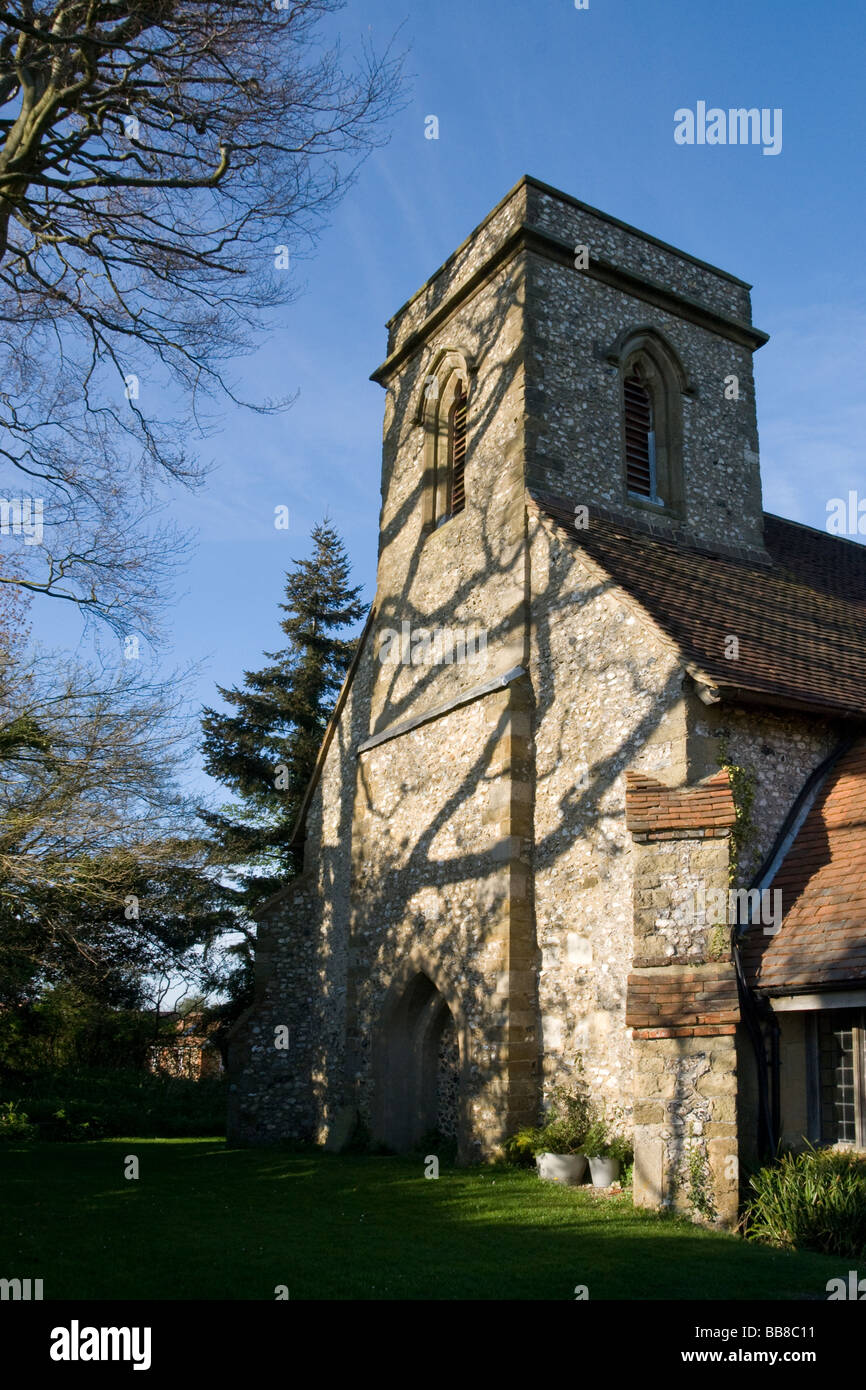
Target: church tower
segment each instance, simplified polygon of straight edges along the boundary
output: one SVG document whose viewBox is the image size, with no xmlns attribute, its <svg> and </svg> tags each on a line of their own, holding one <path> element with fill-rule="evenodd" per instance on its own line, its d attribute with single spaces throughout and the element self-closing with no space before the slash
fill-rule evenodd
<svg viewBox="0 0 866 1390">
<path fill-rule="evenodd" d="M 377 592 L 364 639 L 328 730 L 297 834 L 305 843 L 305 872 L 267 907 L 260 929 L 257 1005 L 237 1034 L 232 1130 L 239 1137 L 311 1136 L 336 1142 L 359 1118 L 377 1141 L 408 1149 L 432 1129 L 455 1138 L 464 1160 L 493 1155 L 516 1127 L 537 1121 L 544 1095 L 573 1076 L 579 1053 L 596 1094 L 629 1110 L 633 1089 L 625 994 L 634 958 L 631 845 L 626 819 L 626 769 L 673 784 L 688 780 L 688 702 L 681 663 L 651 625 L 642 625 L 608 577 L 567 550 L 538 509 L 547 498 L 578 528 L 592 521 L 760 566 L 766 566 L 751 355 L 767 338 L 751 325 L 749 285 L 535 180 L 525 177 L 389 322 L 387 356 L 373 377 L 386 389 Z M 281 1052 L 270 1039 L 281 1024 L 292 1045 Z"/>
</svg>

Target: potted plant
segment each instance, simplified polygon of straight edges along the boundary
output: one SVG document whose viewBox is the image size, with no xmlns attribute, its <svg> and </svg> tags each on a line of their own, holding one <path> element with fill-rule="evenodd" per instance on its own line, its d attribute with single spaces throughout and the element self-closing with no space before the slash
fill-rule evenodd
<svg viewBox="0 0 866 1390">
<path fill-rule="evenodd" d="M 627 1140 L 610 1132 L 607 1122 L 603 1117 L 598 1117 L 591 1122 L 586 1131 L 582 1148 L 588 1159 L 593 1186 L 600 1188 L 608 1188 L 619 1179 L 622 1164 L 630 1159 L 631 1150 Z"/>
<path fill-rule="evenodd" d="M 572 1153 L 556 1153 L 544 1150 L 536 1154 L 536 1163 L 539 1177 L 543 1180 L 560 1182 L 566 1185 L 581 1185 L 585 1174 L 588 1159 L 579 1151 Z"/>
<path fill-rule="evenodd" d="M 583 1180 L 587 1161 L 583 1144 L 590 1118 L 588 1100 L 582 1089 L 576 1088 L 570 1091 L 560 1087 L 553 1091 L 551 1109 L 544 1125 L 534 1132 L 532 1145 L 539 1175 L 542 1179 L 560 1182 L 569 1185 L 577 1185 Z"/>
</svg>

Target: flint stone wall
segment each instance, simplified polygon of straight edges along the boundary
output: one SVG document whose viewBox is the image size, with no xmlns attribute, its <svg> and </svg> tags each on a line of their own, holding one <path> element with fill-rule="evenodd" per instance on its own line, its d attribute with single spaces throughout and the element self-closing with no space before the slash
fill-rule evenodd
<svg viewBox="0 0 866 1390">
<path fill-rule="evenodd" d="M 261 927 L 256 1005 L 236 1032 L 231 1128 L 234 1136 L 260 1143 L 291 1136 L 332 1139 L 355 1113 L 374 1128 L 387 1075 L 377 1043 L 401 989 L 423 971 L 451 1011 L 436 1052 L 437 1116 L 460 1133 L 464 1159 L 497 1153 L 504 1135 L 536 1117 L 553 1084 L 572 1081 L 579 1054 L 595 1096 L 632 1114 L 642 1142 L 638 1199 L 677 1204 L 696 1178 L 685 1140 L 700 1143 L 711 1201 L 729 1216 L 733 1192 L 726 1165 L 736 1138 L 735 1023 L 716 1023 L 716 1033 L 633 1039 L 626 1017 L 629 970 L 731 969 L 710 921 L 687 922 L 683 904 L 702 883 L 727 885 L 727 845 L 689 837 L 654 847 L 634 843 L 625 822 L 625 772 L 634 769 L 679 787 L 715 772 L 723 726 L 732 758 L 756 769 L 753 858 L 765 852 L 806 774 L 833 744 L 835 729 L 801 717 L 709 710 L 698 702 L 676 654 L 634 603 L 526 505 L 525 484 L 646 521 L 647 511 L 624 495 L 618 371 L 605 356 L 623 332 L 649 326 L 663 335 L 681 361 L 689 387 L 681 396 L 685 516 L 681 522 L 655 514 L 652 525 L 709 545 L 763 554 L 748 286 L 525 179 L 389 323 L 389 360 L 376 375 L 386 388 L 376 613 L 307 814 L 305 872 L 271 907 Z M 465 510 L 431 532 L 425 523 L 423 392 L 446 352 L 463 356 L 470 386 Z M 435 665 L 379 662 L 382 633 L 481 628 L 487 637 L 484 661 Z M 450 703 L 508 671 L 510 685 L 449 710 Z M 577 243 L 589 246 L 594 273 L 577 271 L 567 255 Z M 290 1047 L 274 1048 L 274 1029 L 288 1027 Z M 724 397 L 729 375 L 739 378 L 739 400 Z M 405 722 L 426 721 L 391 738 Z"/>
<path fill-rule="evenodd" d="M 635 850 L 625 824 L 625 771 L 635 767 L 676 784 L 685 773 L 685 730 L 681 669 L 671 653 L 610 584 L 602 580 L 554 530 L 535 519 L 531 543 L 533 610 L 532 680 L 535 693 L 535 812 L 534 867 L 536 928 L 541 960 L 539 996 L 544 1040 L 543 1059 L 545 1099 L 555 1085 L 569 1085 L 580 1054 L 591 1090 L 611 1108 L 622 1107 L 628 1120 L 633 1090 L 631 1043 L 625 1024 L 626 984 L 633 953 L 632 875 Z"/>
</svg>

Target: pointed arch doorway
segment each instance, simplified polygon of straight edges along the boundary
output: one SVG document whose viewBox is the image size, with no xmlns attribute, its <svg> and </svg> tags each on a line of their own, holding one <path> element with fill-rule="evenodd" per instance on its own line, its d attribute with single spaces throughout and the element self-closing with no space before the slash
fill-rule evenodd
<svg viewBox="0 0 866 1390">
<path fill-rule="evenodd" d="M 383 1012 L 375 1054 L 374 1136 L 397 1153 L 413 1149 L 425 1135 L 437 1129 L 444 1137 L 460 1140 L 460 1049 L 457 1024 L 444 996 L 424 971 L 418 969 L 402 987 L 393 991 Z"/>
</svg>

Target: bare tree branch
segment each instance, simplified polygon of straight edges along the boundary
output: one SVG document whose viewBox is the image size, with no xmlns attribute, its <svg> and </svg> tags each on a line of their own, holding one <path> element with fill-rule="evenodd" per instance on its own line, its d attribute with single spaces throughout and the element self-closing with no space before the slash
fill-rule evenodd
<svg viewBox="0 0 866 1390">
<path fill-rule="evenodd" d="M 292 301 L 294 280 L 277 265 L 278 247 L 294 257 L 308 253 L 324 218 L 353 178 L 359 159 L 382 138 L 384 119 L 401 98 L 400 63 L 389 50 L 377 58 L 366 47 L 351 68 L 325 35 L 342 0 L 298 0 L 283 10 L 264 0 L 228 4 L 189 0 L 57 0 L 8 6 L 0 12 L 0 461 L 0 499 L 41 499 L 45 518 L 39 541 L 2 526 L 3 582 L 70 601 L 121 628 L 147 627 L 162 595 L 169 551 L 156 552 L 132 523 L 170 485 L 197 486 L 206 472 L 189 450 L 189 437 L 209 427 L 215 402 L 236 399 L 225 377 L 225 364 L 256 347 L 274 309 Z M 176 418 L 163 418 L 166 399 L 179 400 Z M 259 411 L 286 408 L 283 400 L 258 402 Z"/>
</svg>

